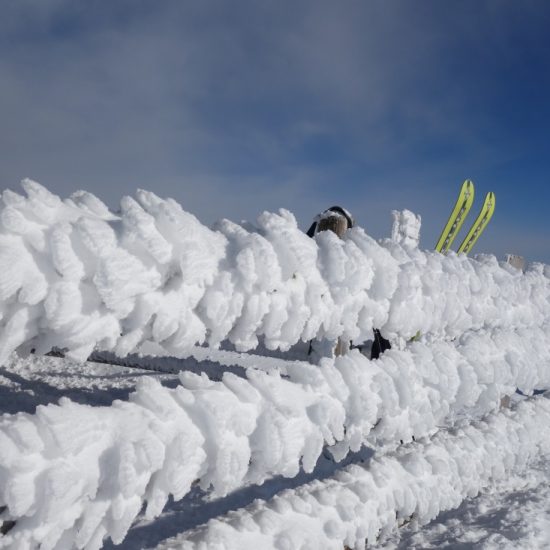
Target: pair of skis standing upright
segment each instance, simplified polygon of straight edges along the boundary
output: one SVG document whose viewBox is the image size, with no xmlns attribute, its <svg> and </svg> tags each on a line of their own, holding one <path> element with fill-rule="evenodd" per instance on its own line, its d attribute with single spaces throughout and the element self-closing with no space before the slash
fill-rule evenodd
<svg viewBox="0 0 550 550">
<path fill-rule="evenodd" d="M 472 206 L 474 199 L 474 183 L 470 180 L 465 180 L 462 186 L 456 203 L 437 243 L 435 249 L 441 253 L 446 254 L 450 248 Z M 480 212 L 457 251 L 459 253 L 463 253 L 468 254 L 479 238 L 485 229 L 491 218 L 495 210 L 496 198 L 494 192 L 488 192 L 486 196 Z"/>
</svg>

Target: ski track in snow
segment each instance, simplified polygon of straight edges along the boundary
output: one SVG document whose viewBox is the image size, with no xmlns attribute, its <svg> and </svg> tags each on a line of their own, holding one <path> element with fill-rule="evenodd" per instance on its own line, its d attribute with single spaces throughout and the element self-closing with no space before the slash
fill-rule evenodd
<svg viewBox="0 0 550 550">
<path fill-rule="evenodd" d="M 262 349 L 261 352 L 247 353 L 237 352 L 233 350 L 198 347 L 193 348 L 183 357 L 179 358 L 172 356 L 147 356 L 131 354 L 123 358 L 117 356 L 110 352 L 94 352 L 89 359 L 98 362 L 138 368 L 159 372 L 175 374 L 184 371 L 207 374 L 212 380 L 220 380 L 225 371 L 243 377 L 246 369 L 252 369 L 267 372 L 277 372 L 283 376 L 287 375 L 287 366 L 298 367 L 302 365 L 310 366 L 310 363 L 304 360 L 307 356 L 307 345 L 295 345 L 292 353 L 296 356 L 295 360 L 283 357 L 284 354 Z"/>
</svg>

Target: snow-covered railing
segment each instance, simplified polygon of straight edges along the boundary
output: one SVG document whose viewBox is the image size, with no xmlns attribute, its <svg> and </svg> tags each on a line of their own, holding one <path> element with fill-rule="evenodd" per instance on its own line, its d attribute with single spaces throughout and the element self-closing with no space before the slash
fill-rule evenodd
<svg viewBox="0 0 550 550">
<path fill-rule="evenodd" d="M 328 480 L 311 482 L 296 489 L 283 491 L 268 501 L 257 501 L 245 508 L 232 511 L 230 515 L 211 520 L 206 524 L 165 541 L 157 546 L 155 550 L 212 550 L 220 548 L 227 550 L 266 550 L 316 548 L 325 550 L 362 549 L 390 533 L 411 516 L 421 525 L 429 522 L 441 512 L 457 507 L 465 498 L 472 497 L 489 485 L 527 467 L 541 453 L 550 453 L 550 400 L 546 397 L 540 397 L 529 402 L 520 403 L 515 410 L 492 416 L 481 422 L 463 428 L 452 434 L 440 432 L 429 443 L 412 445 L 398 453 L 373 459 L 368 465 L 351 465 Z"/>
<path fill-rule="evenodd" d="M 378 361 L 370 361 L 357 351 L 317 365 L 289 364 L 285 376 L 248 369 L 246 379 L 227 373 L 219 383 L 191 373 L 181 373 L 181 386 L 170 390 L 153 379 L 145 378 L 128 402 L 115 401 L 111 407 L 90 407 L 62 399 L 58 405 L 39 406 L 35 414 L 5 415 L 0 421 L 0 507 L 7 506 L 9 517 L 18 520 L 14 528 L 0 540 L 0 547 L 55 549 L 70 541 L 79 548 L 99 548 L 105 536 L 119 543 L 146 501 L 148 518 L 158 516 L 171 494 L 177 500 L 186 494 L 195 480 L 221 495 L 247 484 L 258 483 L 273 475 L 295 476 L 301 468 L 311 472 L 324 446 L 328 444 L 337 460 L 364 444 L 394 447 L 401 441 L 430 435 L 463 416 L 477 418 L 499 407 L 501 398 L 519 388 L 526 392 L 550 384 L 550 325 L 540 328 L 470 332 L 454 342 L 413 343 L 404 350 L 389 350 Z"/>
<path fill-rule="evenodd" d="M 220 221 L 212 231 L 172 200 L 163 200 L 148 191 L 137 191 L 136 198 L 124 197 L 116 215 L 90 193 L 80 192 L 63 201 L 32 180 L 24 180 L 25 197 L 8 190 L 3 192 L 0 207 L 0 362 L 21 345 L 45 353 L 55 346 L 68 350 L 69 355 L 82 361 L 95 349 L 112 350 L 121 357 L 133 351 L 160 352 L 183 356 L 196 344 L 216 345 L 227 339 L 240 350 L 252 349 L 262 337 L 267 347 L 285 350 L 300 340 L 345 338 L 360 342 L 372 337 L 372 327 L 381 328 L 386 336 L 408 338 L 418 333 L 452 339 L 473 328 L 521 328 L 539 326 L 550 319 L 550 268 L 540 265 L 531 266 L 525 275 L 489 256 L 475 260 L 451 254 L 447 257 L 390 242 L 378 243 L 359 228 L 350 229 L 341 240 L 330 232 L 322 232 L 311 240 L 299 228 L 292 214 L 283 210 L 276 214 L 262 213 L 254 225 Z"/>
</svg>

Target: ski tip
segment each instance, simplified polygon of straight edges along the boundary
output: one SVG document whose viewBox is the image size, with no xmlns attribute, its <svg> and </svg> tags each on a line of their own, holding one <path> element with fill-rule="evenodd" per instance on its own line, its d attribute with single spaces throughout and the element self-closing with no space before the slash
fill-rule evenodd
<svg viewBox="0 0 550 550">
<path fill-rule="evenodd" d="M 472 203 L 474 197 L 475 189 L 473 181 L 469 179 L 466 179 L 463 183 L 461 187 L 460 195 L 467 198 L 467 199 L 471 199 Z"/>
</svg>

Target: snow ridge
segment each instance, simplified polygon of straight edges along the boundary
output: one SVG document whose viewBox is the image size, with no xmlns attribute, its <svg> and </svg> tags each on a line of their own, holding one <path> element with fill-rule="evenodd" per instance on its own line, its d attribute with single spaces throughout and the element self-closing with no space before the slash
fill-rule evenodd
<svg viewBox="0 0 550 550">
<path fill-rule="evenodd" d="M 372 337 L 372 326 L 381 328 L 386 336 L 407 339 L 420 332 L 424 335 L 452 339 L 469 330 L 504 327 L 518 329 L 540 326 L 550 318 L 550 267 L 534 263 L 525 275 L 489 256 L 474 260 L 461 256 L 419 251 L 415 246 L 388 241 L 379 244 L 360 228 L 349 229 L 342 240 L 330 232 L 321 232 L 311 240 L 298 227 L 295 217 L 288 211 L 261 214 L 254 225 L 221 220 L 214 229 L 207 228 L 172 199 L 162 200 L 151 192 L 138 191 L 135 198 L 124 197 L 116 216 L 92 194 L 80 191 L 64 201 L 31 179 L 22 181 L 26 197 L 7 190 L 1 194 L 0 211 L 0 360 L 4 362 L 13 350 L 34 348 L 42 354 L 54 347 L 64 348 L 73 359 L 85 360 L 94 349 L 109 350 L 121 356 L 137 351 L 184 357 L 197 343 L 215 346 L 228 339 L 240 352 L 256 347 L 260 336 L 268 348 L 286 350 L 300 340 L 345 338 L 360 342 Z"/>
</svg>

